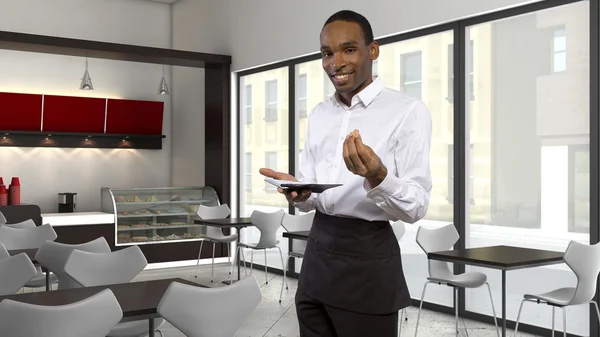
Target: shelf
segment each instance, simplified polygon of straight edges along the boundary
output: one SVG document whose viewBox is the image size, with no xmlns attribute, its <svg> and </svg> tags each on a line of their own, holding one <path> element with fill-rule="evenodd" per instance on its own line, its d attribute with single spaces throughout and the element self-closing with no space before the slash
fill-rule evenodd
<svg viewBox="0 0 600 337">
<path fill-rule="evenodd" d="M 119 228 L 117 225 L 117 231 L 119 232 L 138 231 L 143 230 L 164 229 L 169 229 L 190 228 L 198 228 L 203 225 L 191 224 L 187 224 L 189 225 L 184 225 L 162 226 L 155 226 L 141 227 Z"/>
<path fill-rule="evenodd" d="M 157 241 L 132 242 L 120 243 L 115 244 L 118 246 L 142 245 L 159 244 L 177 243 L 184 242 L 189 242 L 200 241 L 204 239 L 200 237 L 197 238 L 185 239 L 181 239 L 169 240 L 165 238 L 163 240 Z"/>
<path fill-rule="evenodd" d="M 193 200 L 185 201 L 187 200 L 184 200 L 180 201 L 167 201 L 145 202 L 116 202 L 116 205 L 153 205 L 157 206 L 166 205 L 175 205 L 179 204 L 192 205 L 199 205 L 205 202 L 209 202 L 211 200 Z"/>
<path fill-rule="evenodd" d="M 190 215 L 195 216 L 198 214 L 194 213 L 181 212 L 179 213 L 173 213 L 163 212 L 165 213 L 155 214 L 156 213 L 146 214 L 147 213 L 137 215 L 133 214 L 124 215 L 120 214 L 117 215 L 117 218 L 120 219 L 134 218 L 141 217 L 154 217 L 175 216 L 188 216 Z"/>
<path fill-rule="evenodd" d="M 137 149 L 162 149 L 162 139 L 167 137 L 163 135 L 131 134 L 80 133 L 64 132 L 19 131 L 9 130 L 0 130 L 0 146 L 11 147 L 54 147 L 77 148 L 114 148 Z"/>
</svg>

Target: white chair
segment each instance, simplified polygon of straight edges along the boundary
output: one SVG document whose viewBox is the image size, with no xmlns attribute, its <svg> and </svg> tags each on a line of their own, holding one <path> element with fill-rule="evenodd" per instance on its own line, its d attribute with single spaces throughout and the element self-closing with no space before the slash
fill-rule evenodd
<svg viewBox="0 0 600 337">
<path fill-rule="evenodd" d="M 51 225 L 47 224 L 42 226 L 36 226 L 33 220 L 29 219 L 19 223 L 0 225 L 0 243 L 4 244 L 7 250 L 26 249 L 35 249 L 41 247 L 46 241 L 53 241 L 58 237 Z M 36 267 L 38 274 L 26 283 L 25 287 L 32 288 L 44 287 L 46 283 L 46 276 L 39 265 Z M 49 276 L 49 285 L 59 282 L 57 276 L 51 273 Z"/>
<path fill-rule="evenodd" d="M 251 223 L 260 231 L 260 235 L 259 242 L 256 244 L 240 243 L 237 249 L 248 248 L 252 250 L 251 259 L 251 270 L 252 272 L 253 258 L 253 254 L 254 250 L 263 250 L 265 258 L 265 274 L 266 284 L 268 284 L 268 270 L 267 251 L 265 250 L 275 248 L 279 249 L 282 265 L 284 265 L 283 256 L 280 247 L 277 246 L 279 242 L 277 239 L 277 231 L 280 225 L 284 212 L 283 208 L 278 211 L 269 213 L 256 210 L 252 212 L 250 219 Z"/>
<path fill-rule="evenodd" d="M 111 290 L 106 289 L 90 297 L 74 303 L 56 306 L 49 306 L 30 304 L 7 299 L 0 302 L 0 330 L 3 336 L 13 336 L 34 337 L 38 336 L 51 337 L 103 337 L 122 319 L 123 313 L 119 304 Z"/>
<path fill-rule="evenodd" d="M 7 250 L 26 249 L 38 249 L 45 241 L 53 241 L 58 237 L 51 225 L 47 224 L 31 228 L 13 228 L 6 226 L 0 226 L 0 243 L 4 244 Z"/>
<path fill-rule="evenodd" d="M 80 244 L 67 244 L 50 241 L 46 241 L 38 250 L 35 256 L 36 260 L 54 274 L 55 274 L 58 280 L 58 289 L 79 288 L 81 285 L 69 276 L 65 271 L 65 266 L 68 259 L 73 250 L 77 250 L 95 253 L 108 253 L 111 251 L 109 246 L 104 237 L 100 237 L 92 241 Z"/>
<path fill-rule="evenodd" d="M 38 227 L 32 219 L 28 219 L 26 220 L 21 222 L 9 224 L 8 223 L 0 224 L 0 225 L 13 228 L 33 228 Z"/>
<path fill-rule="evenodd" d="M 2 213 L 1 211 L 0 214 L 0 226 L 1 224 L 5 224 L 7 223 L 7 219 L 5 217 Z"/>
<path fill-rule="evenodd" d="M 117 251 L 104 253 L 95 253 L 78 250 L 73 250 L 66 262 L 64 269 L 65 273 L 67 274 L 77 282 L 85 287 L 125 283 L 129 282 L 143 270 L 147 265 L 147 261 L 139 247 L 135 245 Z M 118 325 L 110 331 L 107 336 L 112 337 L 137 337 L 148 334 L 149 323 L 143 320 L 116 324 Z M 162 337 L 162 331 L 158 330 L 165 322 L 164 318 L 157 318 L 155 321 L 155 330 L 159 332 Z"/>
<path fill-rule="evenodd" d="M 289 232 L 304 231 L 308 231 L 311 229 L 315 213 L 315 211 L 300 215 L 292 215 L 284 213 L 281 224 L 284 229 Z M 284 281 L 281 286 L 279 303 L 281 303 L 284 283 L 287 290 L 288 288 L 286 273 L 290 259 L 293 258 L 303 258 L 307 243 L 303 240 L 294 240 L 292 246 L 292 251 L 288 251 L 286 262 L 283 271 L 283 275 Z M 292 238 L 287 240 L 293 240 Z"/>
<path fill-rule="evenodd" d="M 231 285 L 224 287 L 206 288 L 173 282 L 166 291 L 157 308 L 157 312 L 188 337 L 229 337 L 234 336 L 236 332 L 262 299 L 260 288 L 254 276 L 250 275 Z"/>
<path fill-rule="evenodd" d="M 526 301 L 530 302 L 545 303 L 552 306 L 552 336 L 554 336 L 555 318 L 555 308 L 558 307 L 562 309 L 563 315 L 563 333 L 565 337 L 567 336 L 566 319 L 566 307 L 576 305 L 593 303 L 595 307 L 598 318 L 600 321 L 600 311 L 597 303 L 593 300 L 596 290 L 596 284 L 598 276 L 600 272 L 600 243 L 592 245 L 588 245 L 573 241 L 571 241 L 566 250 L 563 258 L 568 267 L 573 271 L 577 278 L 577 283 L 575 287 L 565 287 L 541 294 L 525 294 L 520 306 L 516 322 L 515 331 L 515 336 L 517 335 L 518 327 L 521 313 L 523 305 Z"/>
<path fill-rule="evenodd" d="M 221 228 L 212 226 L 206 226 L 206 235 L 203 235 L 204 240 L 201 241 L 200 250 L 198 256 L 197 267 L 199 266 L 200 256 L 202 251 L 203 243 L 205 240 L 212 243 L 212 256 L 211 283 L 213 282 L 215 249 L 216 243 L 226 243 L 227 247 L 228 263 L 231 264 L 230 255 L 230 244 L 238 239 L 238 234 L 224 235 Z M 227 217 L 231 214 L 230 209 L 226 203 L 218 206 L 212 207 L 201 205 L 198 207 L 197 214 L 201 219 L 222 219 Z M 231 274 L 230 270 L 229 274 Z"/>
<path fill-rule="evenodd" d="M 395 222 L 390 223 L 390 224 L 398 242 L 401 240 L 404 235 L 406 231 L 404 223 L 400 220 Z M 408 315 L 405 307 L 401 312 L 398 335 L 399 337 L 401 334 L 402 326 L 404 320 L 408 321 Z"/>
<path fill-rule="evenodd" d="M 5 247 L 0 242 L 0 296 L 14 294 L 20 289 L 37 274 L 37 271 L 31 260 L 24 252 L 11 257 Z"/>
<path fill-rule="evenodd" d="M 429 272 L 429 277 L 423 288 L 415 332 L 415 337 L 417 336 L 420 315 L 427 287 L 431 283 L 436 283 L 440 285 L 447 285 L 454 288 L 455 304 L 455 315 L 456 333 L 459 334 L 458 325 L 458 288 L 478 288 L 486 284 L 489 293 L 496 327 L 497 335 L 500 336 L 500 332 L 498 328 L 494 305 L 490 287 L 488 283 L 486 274 L 478 272 L 467 272 L 462 274 L 456 275 L 451 271 L 447 262 L 428 260 Z M 434 229 L 419 227 L 416 238 L 418 244 L 426 254 L 432 252 L 450 250 L 459 239 L 459 235 L 454 225 L 450 224 L 440 228 Z"/>
</svg>

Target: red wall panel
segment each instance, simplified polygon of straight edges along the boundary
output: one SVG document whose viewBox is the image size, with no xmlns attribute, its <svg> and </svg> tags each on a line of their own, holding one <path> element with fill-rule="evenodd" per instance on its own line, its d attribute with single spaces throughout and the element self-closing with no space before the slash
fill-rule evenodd
<svg viewBox="0 0 600 337">
<path fill-rule="evenodd" d="M 127 134 L 143 134 L 162 135 L 163 116 L 164 102 L 152 101 L 146 101 L 114 99 L 109 99 L 107 107 L 106 129 L 106 133 Z"/>
<path fill-rule="evenodd" d="M 101 98 L 75 97 L 44 95 L 44 102 L 43 125 L 43 131 L 52 132 L 71 132 L 94 133 L 103 133 L 104 129 L 105 109 L 106 99 Z"/>
<path fill-rule="evenodd" d="M 10 93 L 0 93 L 0 130 L 27 131 L 40 131 L 41 122 L 42 100 L 42 95 L 32 94 Z"/>
</svg>

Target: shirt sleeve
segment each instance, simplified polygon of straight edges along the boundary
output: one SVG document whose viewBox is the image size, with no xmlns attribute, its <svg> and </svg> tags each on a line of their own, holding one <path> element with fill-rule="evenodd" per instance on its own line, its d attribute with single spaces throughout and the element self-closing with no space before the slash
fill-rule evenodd
<svg viewBox="0 0 600 337">
<path fill-rule="evenodd" d="M 378 186 L 373 189 L 365 178 L 363 186 L 367 192 L 367 198 L 375 202 L 377 206 L 393 216 L 396 220 L 401 220 L 407 223 L 413 223 L 425 217 L 429 204 L 432 183 L 429 158 L 431 142 L 432 125 L 430 113 L 424 103 L 418 101 L 410 110 L 407 117 L 394 134 L 394 146 L 393 150 L 395 169 L 389 167 L 387 175 Z"/>
<path fill-rule="evenodd" d="M 314 155 L 310 146 L 310 114 L 309 116 L 307 131 L 304 147 L 300 155 L 298 169 L 297 180 L 306 183 L 317 183 L 315 168 L 316 163 Z M 315 205 L 318 195 L 316 194 L 312 194 L 305 202 L 295 202 L 292 204 L 302 212 L 308 212 L 315 209 Z"/>
</svg>

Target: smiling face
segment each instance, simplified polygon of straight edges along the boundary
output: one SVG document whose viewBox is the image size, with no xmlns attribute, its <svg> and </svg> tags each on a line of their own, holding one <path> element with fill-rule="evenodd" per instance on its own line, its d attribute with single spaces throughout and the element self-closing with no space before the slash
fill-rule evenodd
<svg viewBox="0 0 600 337">
<path fill-rule="evenodd" d="M 341 99 L 346 105 L 350 105 L 350 102 L 353 96 L 362 90 L 372 82 L 372 64 L 373 60 L 377 59 L 379 52 L 379 47 L 376 41 L 367 44 L 360 25 L 353 22 L 339 21 L 335 21 L 326 25 L 323 29 L 320 36 L 322 63 L 324 71 L 328 74 Z"/>
</svg>

